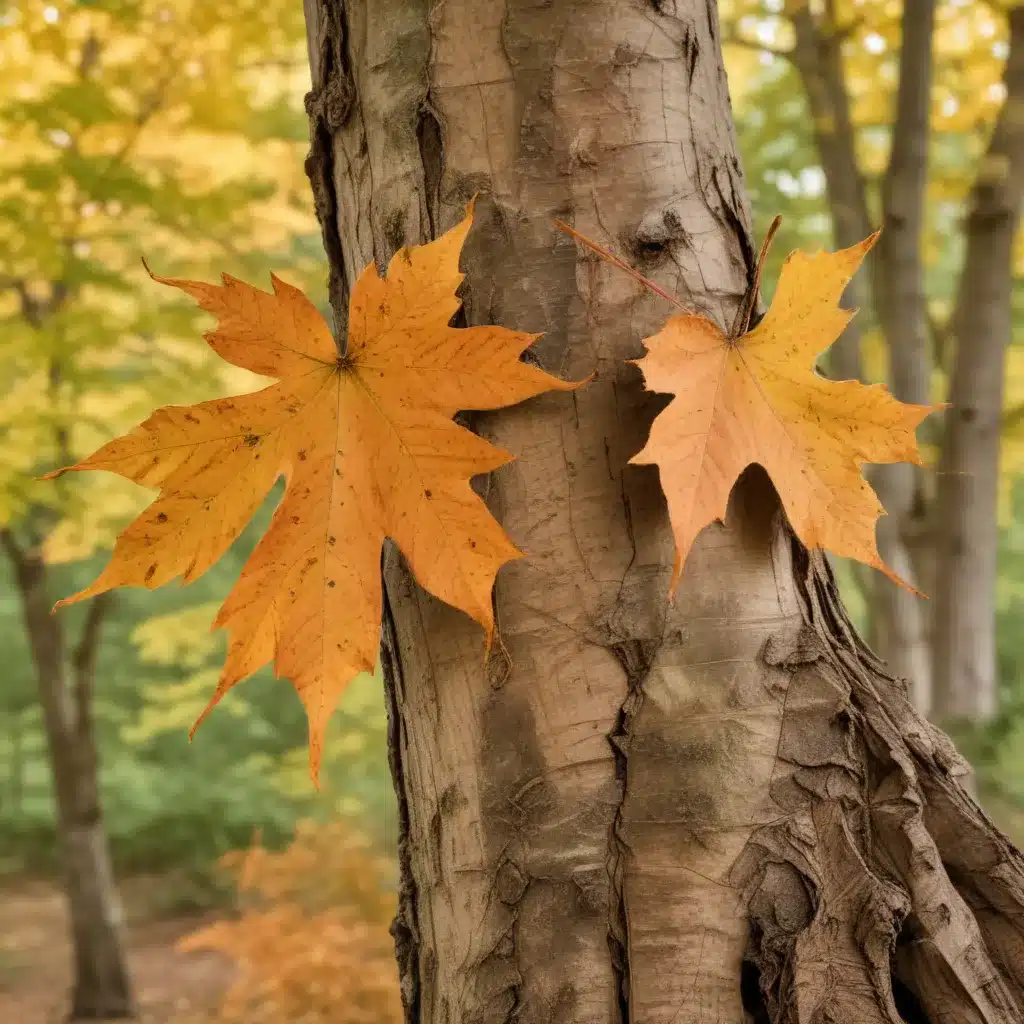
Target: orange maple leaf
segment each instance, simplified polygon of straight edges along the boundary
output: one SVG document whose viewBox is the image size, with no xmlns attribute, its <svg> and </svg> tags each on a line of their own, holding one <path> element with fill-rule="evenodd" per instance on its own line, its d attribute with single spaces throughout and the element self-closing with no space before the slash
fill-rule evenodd
<svg viewBox="0 0 1024 1024">
<path fill-rule="evenodd" d="M 455 329 L 448 324 L 460 305 L 458 258 L 472 222 L 472 203 L 463 221 L 435 241 L 397 252 L 383 280 L 372 263 L 363 270 L 351 293 L 347 355 L 340 359 L 329 327 L 302 292 L 272 276 L 273 295 L 224 274 L 222 286 L 154 276 L 192 295 L 219 323 L 205 338 L 222 359 L 278 381 L 260 392 L 193 405 L 161 407 L 141 425 L 65 471 L 107 470 L 160 491 L 159 497 L 118 537 L 111 560 L 96 581 L 57 607 L 121 586 L 156 588 L 178 576 L 190 583 L 214 564 L 237 537 L 281 474 L 288 480 L 284 498 L 212 626 L 229 631 L 228 654 L 216 691 L 195 727 L 230 688 L 272 660 L 276 674 L 292 680 L 310 719 L 310 773 L 317 778 L 326 723 L 346 685 L 361 671 L 373 671 L 378 648 L 382 601 L 380 559 L 384 538 L 394 539 L 420 583 L 438 598 L 464 611 L 484 627 L 489 646 L 494 627 L 491 593 L 498 568 L 521 555 L 470 486 L 470 477 L 505 465 L 513 456 L 453 422 L 456 411 L 502 408 L 552 389 L 568 390 L 581 385 L 559 380 L 518 358 L 539 336 L 492 326 Z"/>
<path fill-rule="evenodd" d="M 940 405 L 911 405 L 896 400 L 884 384 L 864 385 L 856 381 L 831 381 L 816 373 L 814 360 L 837 340 L 856 312 L 838 306 L 845 287 L 878 237 L 878 232 L 856 245 L 834 253 L 793 251 L 783 266 L 771 308 L 753 330 L 732 338 L 707 318 L 687 312 L 670 318 L 660 332 L 644 340 L 647 356 L 632 362 L 641 368 L 647 390 L 675 396 L 653 422 L 647 445 L 629 462 L 658 465 L 677 550 L 669 594 L 674 593 L 687 556 L 698 534 L 707 524 L 724 519 L 731 487 L 749 465 L 759 463 L 772 478 L 794 532 L 807 548 L 819 548 L 872 565 L 901 586 L 914 590 L 885 565 L 876 546 L 876 524 L 885 509 L 861 472 L 865 463 L 921 462 L 915 434 L 917 426 Z M 666 294 L 602 248 L 559 222 L 560 227 L 659 293 Z M 756 281 L 775 223 L 761 254 Z"/>
</svg>

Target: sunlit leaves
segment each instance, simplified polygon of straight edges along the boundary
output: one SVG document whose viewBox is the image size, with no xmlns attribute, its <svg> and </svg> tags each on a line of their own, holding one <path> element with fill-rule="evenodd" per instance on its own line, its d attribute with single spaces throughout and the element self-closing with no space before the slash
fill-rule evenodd
<svg viewBox="0 0 1024 1024">
<path fill-rule="evenodd" d="M 156 403 L 206 398 L 224 389 L 223 377 L 196 339 L 197 313 L 183 303 L 139 301 L 146 279 L 139 257 L 145 255 L 165 268 L 204 272 L 212 265 L 238 272 L 265 272 L 299 235 L 318 234 L 301 170 L 307 123 L 301 97 L 308 85 L 302 7 L 283 0 L 235 0 L 213 5 L 197 0 L 95 0 L 89 3 L 27 0 L 0 8 L 0 368 L 6 387 L 0 399 L 0 524 L 19 520 L 33 503 L 55 508 L 65 519 L 46 547 L 53 558 L 73 558 L 112 539 L 105 524 L 126 512 L 123 490 L 111 478 L 40 493 L 30 476 L 93 447 L 99 427 L 107 437 L 139 419 L 140 398 Z M 319 287 L 319 252 L 286 263 L 307 289 Z"/>
</svg>

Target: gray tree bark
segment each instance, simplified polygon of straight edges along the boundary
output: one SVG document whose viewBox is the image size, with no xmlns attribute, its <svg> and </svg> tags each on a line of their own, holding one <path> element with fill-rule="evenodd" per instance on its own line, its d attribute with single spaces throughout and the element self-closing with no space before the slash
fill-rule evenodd
<svg viewBox="0 0 1024 1024">
<path fill-rule="evenodd" d="M 1005 351 L 1012 334 L 1011 295 L 1013 276 L 1013 243 L 1020 219 L 1024 185 L 1024 7 L 1009 11 L 1010 51 L 1003 76 L 1007 95 L 968 202 L 966 255 L 951 325 L 956 347 L 938 482 L 937 555 L 934 619 L 935 717 L 940 721 L 982 721 L 994 715 L 998 700 L 995 626 L 998 471 L 1004 388 Z"/>
<path fill-rule="evenodd" d="M 51 614 L 53 599 L 47 584 L 47 570 L 39 543 L 20 543 L 10 530 L 2 530 L 0 539 L 13 569 L 21 600 L 22 614 L 37 678 L 56 797 L 58 838 L 62 848 L 68 912 L 70 920 L 74 967 L 69 1016 L 70 1021 L 120 1019 L 134 1015 L 133 995 L 124 951 L 122 910 L 113 875 L 98 786 L 98 761 L 91 710 L 100 631 L 110 601 L 105 595 L 91 603 L 79 641 L 68 659 L 64 633 L 59 618 Z"/>
<path fill-rule="evenodd" d="M 660 301 L 553 229 L 554 216 L 624 253 L 660 284 L 728 327 L 753 275 L 755 253 L 732 125 L 715 7 L 700 0 L 305 0 L 312 70 L 310 175 L 331 266 L 331 298 L 340 330 L 347 321 L 347 293 L 361 267 L 447 230 L 478 192 L 476 222 L 467 244 L 464 321 L 546 332 L 531 353 L 547 370 L 577 379 L 596 369 L 597 379 L 579 392 L 546 395 L 508 410 L 466 417 L 473 429 L 520 456 L 480 485 L 494 513 L 529 557 L 502 570 L 494 596 L 500 640 L 485 663 L 480 628 L 420 590 L 393 549 L 383 559 L 386 595 L 382 650 L 390 719 L 390 756 L 400 809 L 401 902 L 393 930 L 408 1024 L 689 1024 L 751 1020 L 780 1022 L 1021 1021 L 1024 1007 L 1024 857 L 993 827 L 956 781 L 965 768 L 948 741 L 913 710 L 906 692 L 852 633 L 824 558 L 796 544 L 765 475 L 752 468 L 735 489 L 726 523 L 707 527 L 690 556 L 674 605 L 665 600 L 674 552 L 656 472 L 627 465 L 666 398 L 648 395 L 631 360 L 669 312 Z"/>
</svg>

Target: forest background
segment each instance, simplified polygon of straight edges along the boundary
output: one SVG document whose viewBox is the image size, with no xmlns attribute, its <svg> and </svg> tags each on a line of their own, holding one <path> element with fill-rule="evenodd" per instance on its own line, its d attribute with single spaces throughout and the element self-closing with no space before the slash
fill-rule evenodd
<svg viewBox="0 0 1024 1024">
<path fill-rule="evenodd" d="M 366 675 L 350 688 L 332 722 L 319 794 L 308 781 L 305 720 L 295 693 L 266 670 L 230 694 L 189 743 L 187 733 L 215 686 L 223 641 L 208 626 L 272 513 L 278 490 L 222 562 L 191 586 L 119 592 L 112 600 L 62 609 L 44 640 L 26 597 L 24 562 L 37 551 L 51 599 L 71 593 L 93 578 L 108 558 L 115 535 L 149 499 L 131 484 L 99 473 L 44 484 L 35 478 L 131 427 L 157 405 L 190 403 L 252 388 L 252 376 L 217 363 L 201 339 L 204 315 L 146 277 L 141 257 L 159 274 L 212 279 L 224 271 L 266 288 L 271 270 L 305 290 L 326 311 L 326 267 L 303 161 L 309 142 L 303 98 L 309 83 L 302 5 L 290 0 L 21 0 L 0 4 L 0 649 L 0 1001 L 54 995 L 41 949 L 58 958 L 44 921 L 63 928 L 53 887 L 59 869 L 53 779 L 39 691 L 49 684 L 30 655 L 34 643 L 60 643 L 62 682 L 90 703 L 106 829 L 122 891 L 145 895 L 128 906 L 132 923 L 179 921 L 172 938 L 238 912 L 236 852 L 258 842 L 310 866 L 319 904 L 282 888 L 272 860 L 248 858 L 250 879 L 265 871 L 270 907 L 297 906 L 296 935 L 337 899 L 358 904 L 378 938 L 360 948 L 387 973 L 388 858 L 396 837 L 380 682 Z M 891 149 L 902 5 L 891 0 L 834 0 L 813 16 L 841 30 L 827 40 L 808 40 L 802 7 L 782 0 L 722 0 L 721 14 L 733 107 L 758 239 L 777 213 L 784 218 L 763 279 L 766 302 L 787 252 L 835 247 L 844 196 L 862 190 L 871 228 L 882 222 L 882 187 Z M 1005 7 L 976 0 L 948 0 L 937 8 L 928 126 L 928 182 L 919 251 L 924 271 L 931 399 L 947 398 L 951 365 L 944 325 L 954 308 L 965 249 L 962 214 L 1005 97 L 1001 76 L 1009 44 Z M 960 714 L 942 720 L 973 764 L 979 800 L 1020 845 L 1024 837 L 1024 245 L 1018 237 L 1011 268 L 1014 342 L 1006 349 L 1000 452 L 996 597 L 997 674 L 992 700 L 963 695 Z M 885 652 L 895 599 L 887 582 L 839 564 L 844 596 L 861 631 Z M 854 358 L 867 381 L 890 381 L 893 364 L 882 321 L 864 287 Z M 841 136 L 847 116 L 856 182 L 821 140 Z M 306 964 L 300 999 L 330 1005 L 314 970 Z M 937 490 L 939 433 L 921 432 L 932 462 L 923 491 Z M 356 873 L 380 886 L 381 899 L 343 883 Z M 208 941 L 230 948 L 239 938 L 223 930 Z M 390 1019 L 394 1000 L 382 995 L 380 1020 Z M 291 846 L 299 821 L 317 822 Z"/>
</svg>

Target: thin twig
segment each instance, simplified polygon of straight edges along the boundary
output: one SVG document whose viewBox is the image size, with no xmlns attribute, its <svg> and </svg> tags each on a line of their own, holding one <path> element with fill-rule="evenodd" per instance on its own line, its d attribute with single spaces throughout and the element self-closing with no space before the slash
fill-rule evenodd
<svg viewBox="0 0 1024 1024">
<path fill-rule="evenodd" d="M 677 299 L 608 250 L 576 231 L 566 223 L 558 219 L 554 219 L 553 223 L 560 229 L 596 253 L 604 259 L 625 272 L 646 287 L 668 301 L 687 314 L 693 314 L 693 310 L 685 306 Z"/>
<path fill-rule="evenodd" d="M 754 275 L 744 303 L 745 309 L 739 329 L 733 331 L 733 337 L 739 337 L 747 333 L 754 308 L 758 300 L 760 282 L 766 257 L 773 239 L 781 223 L 781 215 L 776 215 L 767 232 L 760 251 Z"/>
</svg>

